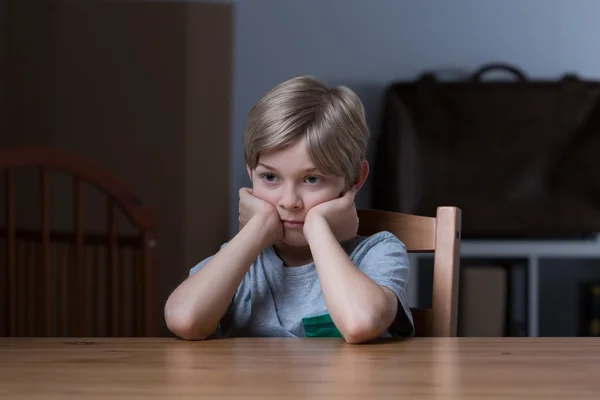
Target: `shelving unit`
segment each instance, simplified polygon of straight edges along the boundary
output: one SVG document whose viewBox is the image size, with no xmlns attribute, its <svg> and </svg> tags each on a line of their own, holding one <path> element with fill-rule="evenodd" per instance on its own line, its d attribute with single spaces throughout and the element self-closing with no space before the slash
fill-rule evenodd
<svg viewBox="0 0 600 400">
<path fill-rule="evenodd" d="M 572 268 L 598 266 L 597 276 L 592 272 L 600 282 L 600 234 L 594 238 L 586 240 L 463 240 L 461 246 L 461 263 L 480 259 L 487 260 L 496 260 L 500 262 L 504 260 L 519 260 L 526 263 L 527 277 L 527 327 L 529 336 L 540 336 L 540 282 L 545 266 L 552 267 L 555 271 L 562 262 L 568 261 L 576 265 Z M 411 254 L 411 283 L 408 293 L 411 304 L 418 304 L 419 263 L 423 259 L 433 256 L 429 254 Z M 561 301 L 560 296 L 572 296 L 567 299 L 569 304 L 573 304 L 575 293 L 572 289 L 563 291 L 559 287 L 554 295 Z M 561 279 L 561 276 L 555 276 L 554 279 Z"/>
</svg>

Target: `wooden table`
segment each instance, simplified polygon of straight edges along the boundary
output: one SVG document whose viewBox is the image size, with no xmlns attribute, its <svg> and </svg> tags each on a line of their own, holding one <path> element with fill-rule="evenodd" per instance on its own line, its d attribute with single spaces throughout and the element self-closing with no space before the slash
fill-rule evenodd
<svg viewBox="0 0 600 400">
<path fill-rule="evenodd" d="M 600 398 L 600 339 L 590 338 L 440 338 L 434 339 L 420 338 L 366 345 L 348 345 L 337 339 L 234 339 L 199 342 L 164 339 L 0 339 L 0 399 L 26 398 L 63 399 L 69 397 L 81 399 L 145 398 L 169 399 L 173 398 L 316 399 L 336 398 L 341 399 L 405 398 L 434 399 L 509 399 L 555 398 L 559 399 Z"/>
</svg>

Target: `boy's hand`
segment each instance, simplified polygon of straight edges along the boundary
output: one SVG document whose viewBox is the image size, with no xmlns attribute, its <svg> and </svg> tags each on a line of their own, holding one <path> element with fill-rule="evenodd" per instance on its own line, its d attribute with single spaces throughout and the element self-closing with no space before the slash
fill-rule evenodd
<svg viewBox="0 0 600 400">
<path fill-rule="evenodd" d="M 354 201 L 356 191 L 350 189 L 340 198 L 325 202 L 314 207 L 307 213 L 304 226 L 304 234 L 308 241 L 312 230 L 318 226 L 318 220 L 321 219 L 326 221 L 339 243 L 353 238 L 357 235 L 359 222 Z"/>
<path fill-rule="evenodd" d="M 276 209 L 269 203 L 253 195 L 252 189 L 242 187 L 239 191 L 239 227 L 240 231 L 252 218 L 259 218 L 264 229 L 265 239 L 265 246 L 268 246 L 281 240 L 283 236 L 283 226 Z"/>
</svg>

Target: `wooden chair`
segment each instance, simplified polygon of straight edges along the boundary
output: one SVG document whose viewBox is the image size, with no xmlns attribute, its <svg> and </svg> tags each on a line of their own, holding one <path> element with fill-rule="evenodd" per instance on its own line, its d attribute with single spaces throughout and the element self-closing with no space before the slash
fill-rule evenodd
<svg viewBox="0 0 600 400">
<path fill-rule="evenodd" d="M 457 325 L 460 247 L 462 214 L 460 209 L 453 207 L 438 207 L 436 218 L 376 210 L 357 210 L 360 221 L 359 230 L 360 235 L 370 235 L 382 231 L 388 231 L 393 234 L 404 243 L 409 252 L 434 252 L 433 296 L 431 309 L 411 308 L 415 325 L 416 336 L 441 336 L 448 337 L 457 335 Z"/>
<path fill-rule="evenodd" d="M 80 156 L 64 151 L 41 148 L 8 148 L 0 150 L 0 187 L 0 209 L 6 209 L 0 216 L 0 336 L 157 336 L 157 317 L 155 265 L 155 240 L 156 220 L 153 212 L 138 199 L 128 186 L 101 167 Z M 91 202 L 93 195 L 98 195 L 96 205 L 86 209 L 86 205 Z M 63 177 L 64 188 L 55 184 Z M 86 224 L 92 225 L 95 220 L 96 228 L 86 228 Z M 28 184 L 23 184 L 24 178 L 32 178 Z M 52 225 L 62 225 L 59 231 Z"/>
</svg>

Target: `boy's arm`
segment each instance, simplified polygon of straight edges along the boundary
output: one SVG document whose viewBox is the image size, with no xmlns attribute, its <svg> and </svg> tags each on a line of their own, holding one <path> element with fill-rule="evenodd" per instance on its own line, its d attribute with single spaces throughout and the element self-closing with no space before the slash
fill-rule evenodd
<svg viewBox="0 0 600 400">
<path fill-rule="evenodd" d="M 264 235 L 265 220 L 260 215 L 250 220 L 234 238 L 208 261 L 203 267 L 180 284 L 169 297 L 165 306 L 165 317 L 166 323 L 171 332 L 184 339 L 191 340 L 200 340 L 208 338 L 215 332 L 245 274 L 264 246 Z"/>
<path fill-rule="evenodd" d="M 350 259 L 339 243 L 326 219 L 322 216 L 317 214 L 312 217 L 309 225 L 305 226 L 305 234 L 310 247 L 319 277 L 324 298 L 327 308 L 334 323 L 348 343 L 361 343 L 380 336 L 392 323 L 396 315 L 398 304 L 397 296 L 389 289 L 379 285 L 364 274 Z"/>
<path fill-rule="evenodd" d="M 252 190 L 245 188 L 240 189 L 239 216 L 241 228 L 239 233 L 201 268 L 178 286 L 170 296 L 165 306 L 165 317 L 168 328 L 175 334 L 183 339 L 194 340 L 206 339 L 214 333 L 220 321 L 225 314 L 243 278 L 262 249 L 279 239 L 284 232 L 276 209 L 268 203 L 252 195 Z"/>
</svg>

